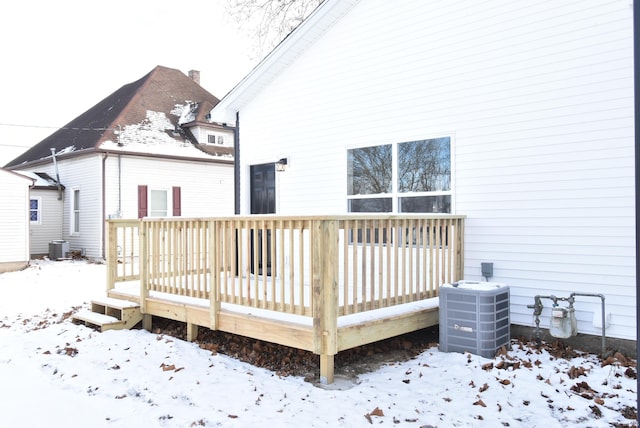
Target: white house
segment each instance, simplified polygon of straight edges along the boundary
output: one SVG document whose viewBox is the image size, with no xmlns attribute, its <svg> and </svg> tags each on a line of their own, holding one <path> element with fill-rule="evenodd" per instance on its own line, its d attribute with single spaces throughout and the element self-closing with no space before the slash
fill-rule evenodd
<svg viewBox="0 0 640 428">
<path fill-rule="evenodd" d="M 636 340 L 635 279 L 633 37 L 633 8 L 630 0 L 598 0 L 587 2 L 510 1 L 454 2 L 413 0 L 327 0 L 212 109 L 211 121 L 237 125 L 238 213 L 274 212 L 281 215 L 334 214 L 358 211 L 417 212 L 448 212 L 467 215 L 464 252 L 466 280 L 481 280 L 481 262 L 493 263 L 493 281 L 511 285 L 511 323 L 534 327 L 532 305 L 536 295 L 566 297 L 573 293 L 603 293 L 610 318 L 606 333 L 609 337 Z M 578 332 L 600 336 L 600 299 L 576 298 Z M 548 328 L 551 302 L 545 300 L 541 326 Z M 272 195 L 265 204 L 257 204 L 259 194 Z M 278 160 L 284 159 L 283 172 L 275 172 Z"/>
<path fill-rule="evenodd" d="M 33 179 L 34 184 L 31 188 L 29 198 L 30 222 L 30 253 L 32 258 L 49 254 L 49 243 L 56 240 L 62 240 L 63 234 L 63 215 L 64 187 L 56 181 L 56 179 L 45 173 L 40 172 L 36 173 L 22 170 L 21 174 Z"/>
<path fill-rule="evenodd" d="M 233 129 L 221 124 L 212 123 L 204 118 L 219 100 L 199 85 L 199 72 L 193 71 L 187 76 L 179 70 L 158 66 L 140 79 L 124 86 L 8 164 L 7 168 L 18 172 L 41 173 L 58 178 L 64 185 L 62 204 L 61 239 L 68 242 L 70 250 L 92 259 L 102 259 L 105 255 L 105 219 L 156 216 L 168 217 L 175 216 L 190 217 L 233 214 Z"/>
<path fill-rule="evenodd" d="M 2 213 L 0 224 L 0 273 L 22 269 L 27 266 L 30 259 L 29 236 L 30 217 L 29 200 L 29 191 L 34 182 L 31 178 L 0 168 L 0 187 L 2 191 L 3 202 L 0 209 Z"/>
</svg>

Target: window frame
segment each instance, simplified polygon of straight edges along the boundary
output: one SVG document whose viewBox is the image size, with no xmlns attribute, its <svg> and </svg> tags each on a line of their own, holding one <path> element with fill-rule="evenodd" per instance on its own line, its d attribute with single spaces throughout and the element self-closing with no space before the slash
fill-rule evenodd
<svg viewBox="0 0 640 428">
<path fill-rule="evenodd" d="M 454 142 L 453 133 L 420 139 L 413 139 L 362 146 L 348 147 L 346 156 L 347 198 L 347 212 L 351 213 L 358 212 L 364 213 L 381 212 L 396 214 L 403 213 L 401 210 L 401 199 L 406 198 L 432 197 L 436 199 L 437 204 L 443 196 L 449 198 L 448 210 L 447 214 L 452 213 L 454 205 L 453 201 L 454 195 Z M 399 154 L 399 145 L 406 143 L 412 143 L 422 141 L 439 140 L 442 139 L 449 139 L 449 190 L 419 191 L 408 191 L 400 192 L 399 174 L 398 170 Z M 392 170 L 391 179 L 391 191 L 383 193 L 357 194 L 350 194 L 352 183 L 351 185 L 349 151 L 373 147 L 380 147 L 382 146 L 391 146 L 391 165 Z M 352 201 L 362 201 L 368 199 L 391 199 L 391 211 L 351 211 Z M 440 211 L 430 212 L 414 212 L 413 213 L 436 214 Z M 411 213 L 408 211 L 404 211 L 404 213 Z"/>
<path fill-rule="evenodd" d="M 80 220 L 81 208 L 80 204 L 81 200 L 81 194 L 79 188 L 71 188 L 70 209 L 70 235 L 80 235 Z"/>
<path fill-rule="evenodd" d="M 42 198 L 40 197 L 30 197 L 29 202 L 29 214 L 30 224 L 34 225 L 38 225 L 42 224 Z M 37 206 L 34 211 L 31 205 L 32 200 L 37 202 Z M 35 210 L 36 216 L 36 220 L 33 220 L 31 215 Z"/>
<path fill-rule="evenodd" d="M 148 213 L 147 211 L 147 216 L 150 217 L 160 218 L 165 217 L 173 217 L 173 192 L 172 188 L 160 187 L 149 187 L 147 195 L 148 200 L 147 205 Z M 166 196 L 166 205 L 164 211 L 164 215 L 159 215 L 153 214 L 159 210 L 153 210 L 152 196 L 155 192 L 164 192 Z"/>
</svg>

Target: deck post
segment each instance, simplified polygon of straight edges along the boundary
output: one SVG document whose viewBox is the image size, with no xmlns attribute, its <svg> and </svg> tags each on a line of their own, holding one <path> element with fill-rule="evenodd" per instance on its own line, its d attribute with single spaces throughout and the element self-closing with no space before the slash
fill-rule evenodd
<svg viewBox="0 0 640 428">
<path fill-rule="evenodd" d="M 464 265 L 464 243 L 465 219 L 460 217 L 457 221 L 457 247 L 456 262 L 457 268 L 456 273 L 457 277 L 453 281 L 458 281 L 463 279 Z"/>
<path fill-rule="evenodd" d="M 149 293 L 148 288 L 149 266 L 149 241 L 148 243 L 149 236 L 148 231 L 149 223 L 145 223 L 141 218 L 139 226 L 139 255 L 140 263 L 139 261 L 140 289 L 140 305 L 143 316 L 147 314 L 147 300 Z M 148 321 L 142 324 L 146 325 L 152 324 Z"/>
<path fill-rule="evenodd" d="M 186 326 L 187 340 L 188 342 L 192 342 L 197 339 L 198 333 L 198 325 L 196 324 L 191 323 L 187 322 Z"/>
<path fill-rule="evenodd" d="M 107 220 L 107 252 L 106 256 L 107 260 L 107 279 L 106 290 L 107 292 L 115 288 L 115 279 L 117 275 L 117 245 L 118 247 L 117 238 L 117 230 L 116 226 L 112 220 Z"/>
<path fill-rule="evenodd" d="M 338 250 L 338 220 L 317 220 L 312 222 L 312 296 L 314 336 L 314 352 L 320 355 L 320 382 L 326 385 L 334 382 L 334 357 L 338 350 L 337 332 L 339 259 Z"/>
<path fill-rule="evenodd" d="M 220 311 L 220 301 L 219 296 L 220 282 L 221 260 L 224 243 L 220 242 L 222 238 L 221 234 L 218 229 L 221 223 L 210 219 L 208 227 L 208 235 L 209 280 L 210 318 L 210 327 L 213 331 L 218 329 L 218 315 Z"/>
</svg>

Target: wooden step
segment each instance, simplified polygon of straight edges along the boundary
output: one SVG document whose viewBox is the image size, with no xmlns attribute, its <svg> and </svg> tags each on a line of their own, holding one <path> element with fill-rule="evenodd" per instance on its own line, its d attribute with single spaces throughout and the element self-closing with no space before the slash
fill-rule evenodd
<svg viewBox="0 0 640 428">
<path fill-rule="evenodd" d="M 80 311 L 72 317 L 74 321 L 83 322 L 87 325 L 99 327 L 102 332 L 111 329 L 131 329 L 143 319 L 139 304 L 125 300 L 106 297 L 91 300 L 91 311 Z"/>
<path fill-rule="evenodd" d="M 106 297 L 92 300 L 91 305 L 91 310 L 94 312 L 114 317 L 124 322 L 123 328 L 129 329 L 132 328 L 142 320 L 142 316 L 139 304 L 125 300 Z"/>
<path fill-rule="evenodd" d="M 92 305 L 96 305 L 107 306 L 117 309 L 134 308 L 138 308 L 141 306 L 137 303 L 126 300 L 109 297 L 105 297 L 97 298 L 98 299 L 92 299 Z"/>
<path fill-rule="evenodd" d="M 97 327 L 102 331 L 124 328 L 125 322 L 115 317 L 94 312 L 88 310 L 84 310 L 78 312 L 72 316 L 73 321 L 77 323 L 83 323 L 88 326 Z"/>
</svg>

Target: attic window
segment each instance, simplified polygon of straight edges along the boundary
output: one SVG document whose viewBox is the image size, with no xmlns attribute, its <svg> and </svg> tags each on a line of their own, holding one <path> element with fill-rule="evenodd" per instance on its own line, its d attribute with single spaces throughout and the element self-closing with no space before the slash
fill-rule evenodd
<svg viewBox="0 0 640 428">
<path fill-rule="evenodd" d="M 223 145 L 224 143 L 224 136 L 220 135 L 210 134 L 207 135 L 207 140 L 208 144 L 214 144 Z"/>
</svg>

